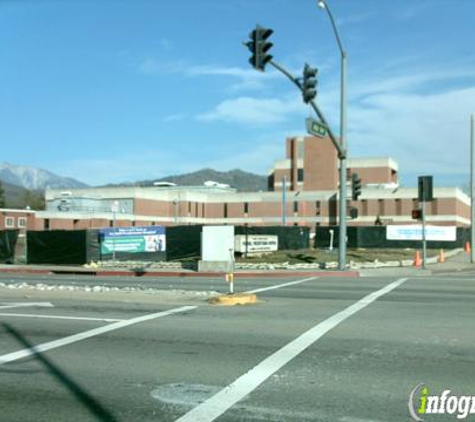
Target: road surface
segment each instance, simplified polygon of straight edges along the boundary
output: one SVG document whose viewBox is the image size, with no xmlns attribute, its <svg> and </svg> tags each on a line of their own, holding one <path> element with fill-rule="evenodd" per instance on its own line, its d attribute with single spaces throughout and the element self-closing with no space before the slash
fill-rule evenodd
<svg viewBox="0 0 475 422">
<path fill-rule="evenodd" d="M 0 288 L 0 420 L 9 422 L 72 421 L 275 421 L 398 422 L 412 420 L 408 408 L 409 393 L 420 383 L 426 383 L 434 393 L 449 389 L 457 394 L 475 395 L 475 277 L 470 272 L 450 275 L 411 277 L 253 279 L 237 280 L 236 291 L 260 290 L 257 294 L 261 302 L 257 305 L 226 307 L 209 306 L 201 295 L 173 296 L 139 293 L 106 293 L 32 290 Z M 2 276 L 0 282 L 8 284 L 105 285 L 138 283 L 135 287 L 169 290 L 226 291 L 226 286 L 222 279 L 166 279 L 134 280 L 84 277 Z M 457 420 L 456 415 L 427 415 L 424 420 Z"/>
</svg>

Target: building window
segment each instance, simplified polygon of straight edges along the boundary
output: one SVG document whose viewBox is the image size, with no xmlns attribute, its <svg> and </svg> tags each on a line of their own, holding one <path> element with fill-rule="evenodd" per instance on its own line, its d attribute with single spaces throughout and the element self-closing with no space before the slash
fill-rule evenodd
<svg viewBox="0 0 475 422">
<path fill-rule="evenodd" d="M 364 199 L 362 201 L 362 215 L 366 215 L 367 217 L 368 213 L 368 201 Z"/>
<path fill-rule="evenodd" d="M 224 203 L 223 210 L 224 218 L 228 218 L 228 204 L 226 203 Z"/>
<path fill-rule="evenodd" d="M 383 199 L 379 199 L 378 202 L 378 215 L 380 216 L 384 216 L 385 214 L 385 204 Z"/>
<path fill-rule="evenodd" d="M 50 221 L 49 219 L 45 219 L 44 222 L 44 228 L 45 230 L 49 230 L 50 228 Z"/>
<path fill-rule="evenodd" d="M 5 220 L 5 227 L 8 228 L 14 228 L 14 218 L 12 217 L 6 217 Z"/>
<path fill-rule="evenodd" d="M 316 214 L 318 217 L 321 213 L 321 203 L 320 201 L 316 201 Z"/>
<path fill-rule="evenodd" d="M 246 215 L 249 211 L 249 204 L 250 203 L 246 202 L 244 204 L 244 212 Z"/>
<path fill-rule="evenodd" d="M 299 204 L 296 200 L 293 204 L 293 209 L 294 213 L 298 213 L 299 205 Z"/>
<path fill-rule="evenodd" d="M 304 157 L 304 142 L 300 141 L 297 141 L 297 159 L 303 159 Z"/>
<path fill-rule="evenodd" d="M 204 219 L 205 215 L 205 203 L 202 203 L 202 216 Z"/>
<path fill-rule="evenodd" d="M 297 175 L 297 181 L 299 182 L 303 182 L 304 180 L 304 169 L 302 168 L 298 168 Z"/>
<path fill-rule="evenodd" d="M 109 227 L 114 227 L 114 221 L 113 220 L 109 220 Z"/>
<path fill-rule="evenodd" d="M 18 217 L 18 227 L 21 228 L 26 228 L 27 226 L 27 218 L 25 217 Z"/>
<path fill-rule="evenodd" d="M 401 214 L 402 216 L 402 203 L 401 199 L 397 199 L 395 200 L 396 206 L 396 215 L 400 216 Z"/>
</svg>

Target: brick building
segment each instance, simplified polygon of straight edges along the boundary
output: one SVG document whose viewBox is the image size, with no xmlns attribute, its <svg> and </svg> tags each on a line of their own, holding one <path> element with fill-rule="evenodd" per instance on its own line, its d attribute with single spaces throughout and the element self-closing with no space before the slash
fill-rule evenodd
<svg viewBox="0 0 475 422">
<path fill-rule="evenodd" d="M 82 229 L 114 226 L 191 224 L 280 225 L 285 220 L 287 225 L 308 225 L 313 232 L 316 226 L 338 224 L 338 161 L 336 152 L 329 138 L 305 137 L 290 137 L 286 141 L 286 158 L 276 162 L 269 174 L 269 190 L 265 192 L 238 192 L 226 186 L 173 186 L 129 187 L 75 189 L 67 191 L 55 189 L 45 191 L 46 210 L 32 213 L 27 228 L 38 230 L 49 229 Z M 357 202 L 348 200 L 348 206 L 356 207 L 360 213 L 357 219 L 347 221 L 349 225 L 374 225 L 377 219 L 384 224 L 410 224 L 415 222 L 411 217 L 411 211 L 419 206 L 416 188 L 399 188 L 398 165 L 392 158 L 377 158 L 354 158 L 348 160 L 348 184 L 353 171 L 358 173 L 363 183 L 362 194 Z M 434 188 L 434 201 L 426 205 L 427 219 L 429 224 L 468 226 L 470 222 L 470 199 L 459 188 Z"/>
</svg>

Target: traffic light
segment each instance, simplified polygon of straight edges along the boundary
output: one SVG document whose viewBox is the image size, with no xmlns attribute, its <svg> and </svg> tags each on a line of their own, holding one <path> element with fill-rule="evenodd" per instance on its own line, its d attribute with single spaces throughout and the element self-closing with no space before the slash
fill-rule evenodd
<svg viewBox="0 0 475 422">
<path fill-rule="evenodd" d="M 252 54 L 251 58 L 249 60 L 250 64 L 257 70 L 264 71 L 267 63 L 272 60 L 273 56 L 268 54 L 267 53 L 273 45 L 272 43 L 267 40 L 274 31 L 257 25 L 255 30 L 252 31 L 249 35 L 251 40 L 246 43 L 248 47 Z"/>
<path fill-rule="evenodd" d="M 357 200 L 358 198 L 361 194 L 361 187 L 362 189 L 361 179 L 358 175 L 357 173 L 352 173 L 351 178 L 352 198 L 352 200 Z"/>
<path fill-rule="evenodd" d="M 425 202 L 432 201 L 433 199 L 433 177 L 431 176 L 419 176 L 418 179 L 418 198 L 419 202 Z"/>
<path fill-rule="evenodd" d="M 422 220 L 422 210 L 420 209 L 413 209 L 411 213 L 412 219 L 418 220 Z"/>
<path fill-rule="evenodd" d="M 303 72 L 303 77 L 302 90 L 303 98 L 304 102 L 308 104 L 311 101 L 316 97 L 317 93 L 316 88 L 317 82 L 316 77 L 318 69 L 310 67 L 311 66 L 306 63 Z"/>
</svg>

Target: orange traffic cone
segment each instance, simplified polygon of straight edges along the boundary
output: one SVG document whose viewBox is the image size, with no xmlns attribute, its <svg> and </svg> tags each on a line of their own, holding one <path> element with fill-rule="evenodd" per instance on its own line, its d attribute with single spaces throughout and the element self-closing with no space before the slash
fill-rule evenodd
<svg viewBox="0 0 475 422">
<path fill-rule="evenodd" d="M 471 247 L 469 242 L 466 242 L 465 247 L 464 249 L 466 253 L 470 253 L 471 251 Z"/>
<path fill-rule="evenodd" d="M 438 262 L 440 263 L 444 263 L 445 261 L 444 253 L 443 249 L 440 249 L 438 258 Z"/>
<path fill-rule="evenodd" d="M 416 251 L 416 252 L 413 265 L 417 267 L 423 266 L 422 265 L 422 260 L 419 251 Z"/>
</svg>

